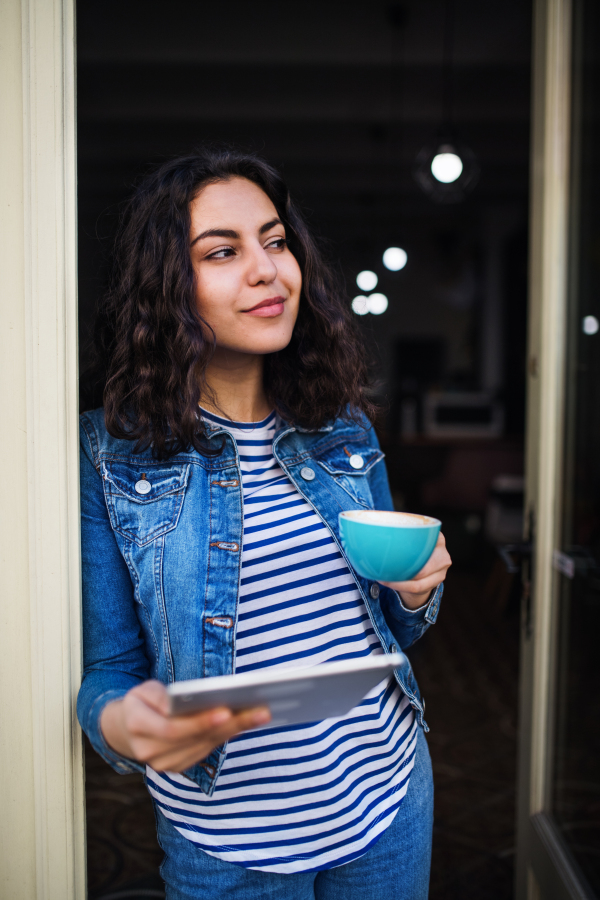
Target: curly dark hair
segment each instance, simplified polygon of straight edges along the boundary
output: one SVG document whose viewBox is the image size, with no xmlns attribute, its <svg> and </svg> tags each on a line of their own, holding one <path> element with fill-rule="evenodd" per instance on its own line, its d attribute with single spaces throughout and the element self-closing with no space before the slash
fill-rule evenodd
<svg viewBox="0 0 600 900">
<path fill-rule="evenodd" d="M 260 157 L 233 149 L 208 147 L 164 163 L 142 181 L 125 208 L 116 238 L 110 287 L 98 312 L 95 333 L 95 383 L 102 386 L 106 428 L 113 437 L 136 441 L 135 453 L 151 446 L 154 456 L 162 460 L 191 447 L 208 452 L 197 404 L 205 387 L 204 373 L 215 347 L 213 332 L 199 314 L 196 303 L 194 273 L 190 255 L 190 204 L 206 184 L 242 177 L 258 185 L 272 201 L 286 229 L 290 249 L 300 265 L 303 281 L 298 317 L 289 346 L 265 357 L 265 390 L 274 407 L 285 420 L 312 431 L 338 416 L 360 418 L 361 412 L 372 419 L 376 411 L 368 390 L 368 375 L 364 350 L 338 276 L 327 262 L 278 172 Z"/>
</svg>

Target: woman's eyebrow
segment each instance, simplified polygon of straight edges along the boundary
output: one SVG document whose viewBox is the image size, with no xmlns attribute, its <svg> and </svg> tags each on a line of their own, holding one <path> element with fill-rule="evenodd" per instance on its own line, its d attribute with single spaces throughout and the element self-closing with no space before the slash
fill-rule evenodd
<svg viewBox="0 0 600 900">
<path fill-rule="evenodd" d="M 220 237 L 232 239 L 239 239 L 240 237 L 239 233 L 231 229 L 209 229 L 197 235 L 191 243 L 190 247 L 200 240 L 209 237 Z M 274 218 L 260 227 L 259 234 L 262 235 L 277 225 L 283 225 L 282 221 L 278 218 Z"/>
<path fill-rule="evenodd" d="M 260 236 L 265 233 L 277 225 L 283 225 L 282 221 L 277 217 L 262 225 L 259 231 Z"/>
<path fill-rule="evenodd" d="M 236 231 L 229 229 L 220 229 L 209 229 L 197 235 L 191 243 L 190 247 L 200 240 L 209 237 L 221 237 L 233 239 L 239 239 L 240 235 Z"/>
</svg>

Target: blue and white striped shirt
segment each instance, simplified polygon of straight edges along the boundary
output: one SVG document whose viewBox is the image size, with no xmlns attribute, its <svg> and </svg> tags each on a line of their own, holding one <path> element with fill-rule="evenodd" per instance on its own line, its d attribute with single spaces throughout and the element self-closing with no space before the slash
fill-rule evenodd
<svg viewBox="0 0 600 900">
<path fill-rule="evenodd" d="M 305 725 L 260 729 L 232 739 L 212 798 L 182 774 L 147 772 L 148 788 L 164 814 L 185 837 L 211 855 L 248 868 L 281 873 L 314 871 L 344 864 L 363 855 L 391 823 L 407 790 L 414 759 L 417 727 L 412 708 L 394 679 L 383 681 L 348 715 Z M 242 565 L 236 645 L 236 673 L 267 667 L 301 667 L 383 652 L 352 575 L 328 529 L 278 465 L 271 448 L 278 422 L 274 413 L 259 423 L 234 423 L 203 412 L 206 419 L 229 430 L 238 444 L 243 486 L 244 514 Z"/>
</svg>

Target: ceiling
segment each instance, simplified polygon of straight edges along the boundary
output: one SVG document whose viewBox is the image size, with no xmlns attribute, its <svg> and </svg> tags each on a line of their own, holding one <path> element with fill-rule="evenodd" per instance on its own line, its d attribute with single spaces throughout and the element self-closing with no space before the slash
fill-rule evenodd
<svg viewBox="0 0 600 900">
<path fill-rule="evenodd" d="M 444 0 L 411 0 L 400 5 L 378 0 L 320 0 L 271 7 L 235 0 L 224 5 L 186 0 L 108 2 L 78 4 L 79 149 L 82 168 L 93 165 L 95 178 L 86 190 L 118 190 L 120 171 L 139 172 L 149 160 L 184 151 L 202 140 L 234 140 L 261 150 L 273 161 L 283 165 L 292 185 L 311 200 L 318 193 L 321 205 L 346 212 L 360 194 L 399 194 L 421 200 L 412 176 L 413 159 L 422 145 L 434 139 L 442 117 Z M 481 161 L 480 194 L 514 194 L 527 190 L 529 119 L 530 10 L 528 2 L 481 3 L 476 0 L 454 0 L 453 83 L 455 127 L 463 141 L 470 145 Z"/>
<path fill-rule="evenodd" d="M 477 256 L 475 245 L 499 209 L 509 209 L 526 226 L 529 170 L 529 135 L 531 4 L 525 0 L 503 0 L 502 4 L 472 0 L 453 0 L 452 86 L 454 127 L 459 138 L 475 152 L 481 171 L 479 183 L 464 203 L 441 206 L 423 194 L 412 175 L 418 150 L 436 139 L 442 120 L 445 0 L 407 0 L 402 4 L 370 0 L 308 0 L 271 5 L 232 0 L 226 4 L 165 0 L 78 3 L 78 118 L 81 294 L 84 326 L 102 280 L 102 248 L 114 225 L 117 205 L 148 165 L 208 140 L 233 142 L 259 151 L 280 168 L 317 230 L 329 239 L 333 254 L 340 259 L 351 291 L 356 271 L 374 266 L 388 244 L 406 246 L 414 269 L 407 267 L 401 293 L 406 302 L 393 318 L 393 334 L 472 328 L 434 300 L 428 271 L 444 265 L 443 255 Z M 392 299 L 399 285 L 381 271 L 381 283 Z M 371 327 L 389 330 L 392 318 Z"/>
</svg>

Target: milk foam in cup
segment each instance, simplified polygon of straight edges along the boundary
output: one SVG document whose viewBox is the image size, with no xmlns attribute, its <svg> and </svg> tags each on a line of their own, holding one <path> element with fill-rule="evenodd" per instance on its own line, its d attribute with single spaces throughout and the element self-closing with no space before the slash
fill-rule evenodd
<svg viewBox="0 0 600 900">
<path fill-rule="evenodd" d="M 339 521 L 343 547 L 352 565 L 359 575 L 373 580 L 394 582 L 411 580 L 424 566 L 434 550 L 442 523 L 437 519 L 427 516 L 408 513 L 377 510 L 353 510 L 339 513 Z"/>
</svg>

